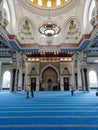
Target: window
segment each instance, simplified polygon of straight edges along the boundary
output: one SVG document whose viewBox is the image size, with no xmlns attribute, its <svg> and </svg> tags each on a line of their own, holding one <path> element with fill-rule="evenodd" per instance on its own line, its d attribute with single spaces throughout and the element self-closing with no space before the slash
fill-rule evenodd
<svg viewBox="0 0 98 130">
<path fill-rule="evenodd" d="M 38 0 L 38 5 L 41 6 L 42 6 L 42 0 Z"/>
<path fill-rule="evenodd" d="M 89 77 L 90 87 L 93 88 L 97 87 L 97 76 L 95 71 L 91 70 L 89 73 Z"/>
<path fill-rule="evenodd" d="M 3 77 L 3 81 L 2 90 L 9 90 L 10 89 L 10 85 L 11 73 L 9 71 L 5 71 L 7 72 L 4 72 Z"/>
<path fill-rule="evenodd" d="M 47 7 L 51 7 L 51 2 L 52 1 L 48 0 L 47 5 Z"/>
<path fill-rule="evenodd" d="M 60 0 L 57 0 L 57 6 L 59 6 L 61 4 Z"/>
</svg>

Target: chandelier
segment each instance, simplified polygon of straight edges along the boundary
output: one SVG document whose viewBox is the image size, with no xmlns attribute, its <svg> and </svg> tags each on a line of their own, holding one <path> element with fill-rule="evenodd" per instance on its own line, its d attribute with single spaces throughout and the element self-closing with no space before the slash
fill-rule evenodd
<svg viewBox="0 0 98 130">
<path fill-rule="evenodd" d="M 61 30 L 59 26 L 51 20 L 50 15 L 50 7 L 49 9 L 49 14 L 48 19 L 45 23 L 40 26 L 39 31 L 41 35 L 42 33 L 42 35 L 50 37 L 55 35 L 59 34 L 60 30 Z"/>
<path fill-rule="evenodd" d="M 56 35 L 60 32 L 60 27 L 56 24 L 49 19 L 51 18 L 48 18 L 48 21 L 42 25 L 39 29 L 39 32 L 43 35 L 50 37 Z"/>
</svg>

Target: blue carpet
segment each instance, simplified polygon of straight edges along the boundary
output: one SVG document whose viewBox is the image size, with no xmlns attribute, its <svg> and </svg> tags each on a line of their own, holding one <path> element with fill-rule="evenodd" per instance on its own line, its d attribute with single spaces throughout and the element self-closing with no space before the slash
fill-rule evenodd
<svg viewBox="0 0 98 130">
<path fill-rule="evenodd" d="M 30 97 L 29 99 L 26 99 L 26 93 L 24 92 L 11 93 L 9 92 L 0 92 L 0 130 L 74 130 L 78 129 L 79 130 L 98 130 L 98 98 L 95 94 L 95 90 L 88 93 L 84 93 L 81 91 L 76 91 L 74 96 L 71 96 L 71 94 L 68 90 L 67 92 L 56 91 L 50 92 L 52 91 L 34 92 L 34 98 Z"/>
</svg>

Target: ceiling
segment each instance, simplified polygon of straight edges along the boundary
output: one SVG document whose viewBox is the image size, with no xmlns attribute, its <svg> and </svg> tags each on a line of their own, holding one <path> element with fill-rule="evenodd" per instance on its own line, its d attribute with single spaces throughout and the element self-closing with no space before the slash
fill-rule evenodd
<svg viewBox="0 0 98 130">
<path fill-rule="evenodd" d="M 94 0 L 88 0 L 90 1 L 82 0 L 17 0 L 10 2 L 10 0 L 4 0 L 4 8 L 6 12 L 6 18 L 8 22 L 7 26 L 5 27 L 6 31 L 5 35 L 6 35 L 7 38 L 8 36 L 9 42 L 14 49 L 14 50 L 26 52 L 29 58 L 34 56 L 37 57 L 43 57 L 47 55 L 47 57 L 61 57 L 72 56 L 74 52 L 83 50 L 89 43 L 91 39 L 91 37 L 95 32 L 94 30 L 93 32 L 93 27 L 90 22 L 90 17 L 94 6 L 93 4 Z M 60 28 L 60 33 L 55 37 L 47 37 L 49 36 L 44 37 L 40 34 L 39 29 L 40 26 L 46 22 L 47 22 L 49 16 L 49 12 L 50 10 L 50 15 L 51 21 L 58 25 Z M 4 47 L 5 45 L 4 44 L 0 42 L 0 46 Z M 3 34 L 4 29 L 2 27 L 1 30 Z M 72 34 L 74 35 L 69 35 Z"/>
<path fill-rule="evenodd" d="M 29 3 L 38 8 L 46 9 L 49 8 L 51 9 L 60 8 L 66 5 L 70 2 L 72 1 L 70 0 L 28 0 L 26 1 L 31 2 Z"/>
<path fill-rule="evenodd" d="M 63 14 L 71 9 L 77 5 L 80 1 L 81 0 L 24 0 L 24 3 L 23 0 L 18 0 L 19 4 L 20 2 L 22 6 L 33 13 L 39 15 L 44 16 L 44 17 L 48 15 L 47 11 L 48 13 L 49 9 L 51 12 L 51 16 L 57 16 Z"/>
</svg>

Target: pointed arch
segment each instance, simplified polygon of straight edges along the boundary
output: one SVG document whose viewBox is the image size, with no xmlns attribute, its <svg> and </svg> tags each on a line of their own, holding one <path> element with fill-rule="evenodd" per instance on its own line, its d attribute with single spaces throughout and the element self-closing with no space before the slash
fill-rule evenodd
<svg viewBox="0 0 98 130">
<path fill-rule="evenodd" d="M 10 0 L 4 0 L 4 4 L 3 7 L 6 11 L 8 15 L 8 18 L 9 24 L 8 28 L 7 28 L 9 32 L 15 34 L 16 30 L 15 32 L 16 27 L 15 29 L 16 25 L 16 21 L 15 17 L 16 17 L 14 3 L 14 1 L 12 0 L 8 1 Z"/>
<path fill-rule="evenodd" d="M 48 64 L 48 65 L 44 67 L 41 71 L 40 76 L 40 81 L 42 81 L 42 75 L 45 70 L 49 67 L 53 68 L 56 72 L 57 74 L 57 78 L 58 76 L 57 80 L 59 81 L 59 73 L 56 67 L 51 64 Z"/>
</svg>

